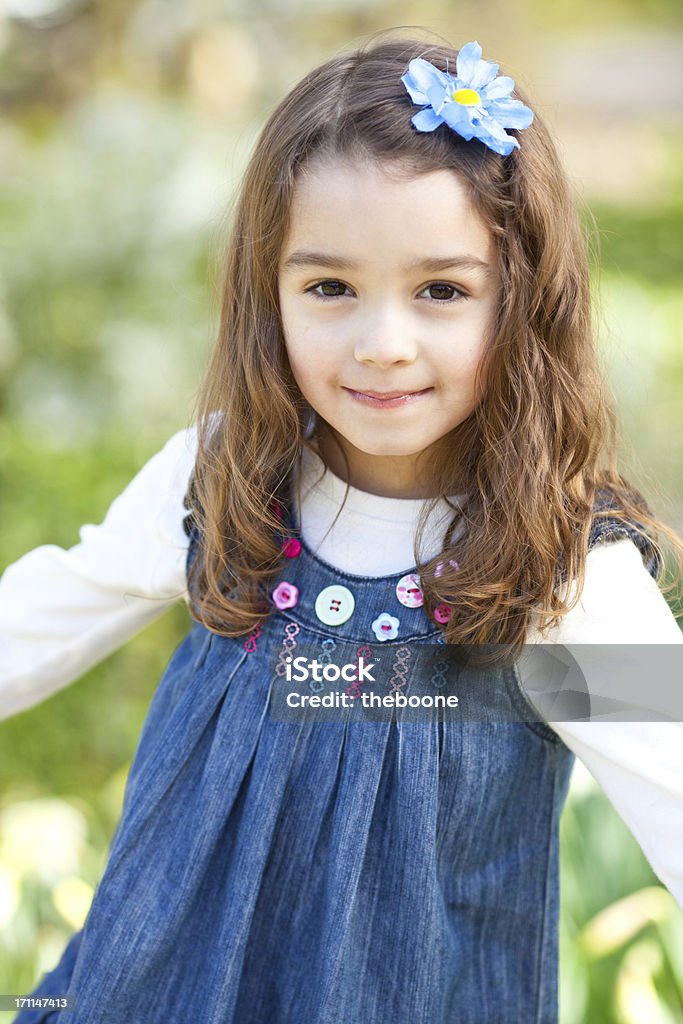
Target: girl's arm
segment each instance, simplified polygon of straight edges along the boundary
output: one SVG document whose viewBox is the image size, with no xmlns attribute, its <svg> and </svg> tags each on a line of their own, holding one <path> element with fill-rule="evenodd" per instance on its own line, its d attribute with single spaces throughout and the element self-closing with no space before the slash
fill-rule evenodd
<svg viewBox="0 0 683 1024">
<path fill-rule="evenodd" d="M 607 721 L 547 722 L 587 767 L 637 840 L 656 874 L 683 908 L 683 724 L 679 721 Z M 560 621 L 551 641 L 571 646 L 586 644 L 627 645 L 683 645 L 683 635 L 667 602 L 654 579 L 650 576 L 634 543 L 626 538 L 599 544 L 589 553 L 585 584 L 580 602 Z M 648 708 L 648 678 L 642 678 L 643 708 Z M 528 675 L 525 688 L 530 699 L 534 700 L 534 680 Z M 637 653 L 638 664 L 651 660 L 641 647 Z M 672 694 L 681 684 L 680 677 L 670 680 Z M 680 659 L 671 652 L 669 663 L 683 663 L 683 651 Z M 657 680 L 657 694 L 661 694 L 667 681 Z M 656 672 L 657 659 L 653 652 L 652 665 Z M 535 632 L 529 642 L 540 642 Z M 542 679 L 535 688 L 542 689 Z"/>
<path fill-rule="evenodd" d="M 67 550 L 52 544 L 37 547 L 6 568 L 0 579 L 0 720 L 33 706 L 77 679 L 179 599 L 187 598 L 185 570 L 188 542 L 179 513 L 195 459 L 196 427 L 178 432 L 146 464 L 111 505 L 100 525 L 85 524 L 79 531 L 80 542 Z"/>
</svg>

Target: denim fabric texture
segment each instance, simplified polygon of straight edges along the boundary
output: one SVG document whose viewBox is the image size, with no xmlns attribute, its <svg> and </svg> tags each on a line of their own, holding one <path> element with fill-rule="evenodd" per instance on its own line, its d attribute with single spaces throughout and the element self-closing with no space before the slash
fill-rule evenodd
<svg viewBox="0 0 683 1024">
<path fill-rule="evenodd" d="M 554 1024 L 558 1021 L 559 821 L 575 757 L 527 701 L 515 665 L 484 670 L 522 721 L 499 723 L 418 722 L 276 723 L 268 715 L 269 694 L 283 679 L 273 667 L 303 642 L 328 652 L 338 639 L 385 653 L 444 639 L 422 609 L 401 606 L 394 589 L 403 572 L 382 578 L 350 575 L 324 563 L 303 543 L 300 555 L 286 560 L 280 578 L 300 589 L 296 606 L 271 612 L 254 638 L 223 638 L 196 623 L 171 657 L 149 707 L 129 774 L 121 817 L 84 927 L 72 937 L 57 967 L 44 976 L 32 995 L 71 995 L 76 1007 L 69 1011 L 21 1011 L 14 1024 L 431 1024 Z M 355 611 L 343 625 L 327 626 L 315 615 L 315 597 L 330 584 L 346 585 L 355 597 Z M 382 610 L 400 618 L 400 633 L 394 641 L 378 641 L 370 626 Z M 197 553 L 199 536 L 192 525 L 187 568 Z"/>
</svg>

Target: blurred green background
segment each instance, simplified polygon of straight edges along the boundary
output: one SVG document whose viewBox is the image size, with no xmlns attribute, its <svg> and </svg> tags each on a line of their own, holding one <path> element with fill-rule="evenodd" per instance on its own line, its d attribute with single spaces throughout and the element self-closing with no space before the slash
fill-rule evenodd
<svg viewBox="0 0 683 1024">
<path fill-rule="evenodd" d="M 172 433 L 186 426 L 217 326 L 217 270 L 232 197 L 255 137 L 275 102 L 313 65 L 374 31 L 402 25 L 439 33 L 457 47 L 472 38 L 524 89 L 558 141 L 588 229 L 594 220 L 596 320 L 606 372 L 619 403 L 623 469 L 666 521 L 683 530 L 683 21 L 680 0 L 534 0 L 457 3 L 298 0 L 5 0 L 0 5 L 0 500 L 0 570 L 40 543 L 74 545 L 83 522 L 100 522 L 113 498 Z M 120 810 L 126 775 L 148 704 L 169 656 L 191 622 L 182 601 L 79 681 L 43 703 L 0 724 L 0 993 L 28 994 L 84 919 Z M 669 1024 L 683 1020 L 683 913 L 653 874 L 629 831 L 583 767 L 577 765 L 562 825 L 561 1024 Z"/>
</svg>

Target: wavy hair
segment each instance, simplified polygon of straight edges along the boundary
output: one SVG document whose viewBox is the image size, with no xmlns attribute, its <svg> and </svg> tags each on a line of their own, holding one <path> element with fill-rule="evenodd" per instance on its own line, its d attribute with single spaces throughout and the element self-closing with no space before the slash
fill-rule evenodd
<svg viewBox="0 0 683 1024">
<path fill-rule="evenodd" d="M 289 500 L 290 477 L 304 445 L 315 446 L 305 433 L 308 407 L 294 379 L 285 350 L 276 276 L 298 172 L 313 158 L 374 161 L 382 167 L 415 176 L 446 168 L 458 175 L 497 245 L 503 285 L 491 337 L 479 367 L 475 393 L 484 395 L 469 417 L 443 439 L 432 463 L 434 499 L 426 501 L 415 539 L 415 556 L 428 614 L 442 601 L 456 610 L 443 630 L 447 643 L 522 645 L 533 616 L 540 613 L 538 628 L 550 627 L 576 603 L 583 588 L 589 537 L 603 518 L 601 536 L 619 536 L 627 522 L 637 529 L 642 553 L 661 584 L 665 560 L 658 533 L 666 535 L 675 551 L 678 574 L 665 591 L 678 584 L 683 568 L 683 543 L 678 533 L 654 517 L 642 495 L 617 471 L 616 417 L 598 359 L 593 336 L 588 247 L 554 143 L 538 112 L 511 155 L 502 157 L 477 140 L 465 141 L 444 124 L 428 133 L 416 132 L 410 120 L 415 109 L 401 81 L 410 60 L 421 55 L 443 70 L 454 64 L 455 49 L 410 38 L 372 39 L 360 48 L 333 57 L 306 75 L 274 110 L 260 134 L 237 197 L 225 259 L 218 340 L 196 398 L 197 456 L 186 504 L 201 540 L 201 557 L 194 559 L 188 578 L 192 614 L 210 630 L 231 637 L 249 632 L 269 611 L 267 599 L 285 558 L 274 536 L 279 525 L 273 502 Z M 467 495 L 454 514 L 440 555 L 422 562 L 418 552 L 429 512 L 440 496 Z M 574 600 L 560 585 L 570 579 L 577 580 Z M 513 95 L 534 107 L 520 89 Z"/>
</svg>

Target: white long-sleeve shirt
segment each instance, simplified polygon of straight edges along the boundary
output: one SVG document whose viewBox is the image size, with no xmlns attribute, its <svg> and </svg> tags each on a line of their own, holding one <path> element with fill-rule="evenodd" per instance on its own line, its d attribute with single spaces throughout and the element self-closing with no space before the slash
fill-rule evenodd
<svg viewBox="0 0 683 1024">
<path fill-rule="evenodd" d="M 81 526 L 79 543 L 68 549 L 49 544 L 37 547 L 6 568 L 0 580 L 0 720 L 29 708 L 70 684 L 179 600 L 188 600 L 185 572 L 188 538 L 183 527 L 183 503 L 196 453 L 196 429 L 192 427 L 174 434 L 160 451 L 152 457 L 113 502 L 101 524 Z M 548 723 L 593 775 L 634 835 L 656 873 L 683 908 L 683 725 L 679 722 L 555 722 Z M 327 562 L 343 571 L 364 575 L 387 575 L 413 566 L 414 529 L 423 501 L 382 497 L 350 487 L 341 513 L 331 530 L 347 485 L 328 470 L 321 481 L 318 458 L 304 449 L 302 503 L 298 513 L 303 539 Z M 588 553 L 585 583 L 580 601 L 542 642 L 566 644 L 683 644 L 683 633 L 631 539 L 600 544 Z M 439 552 L 441 516 L 452 512 L 444 502 L 433 513 L 421 552 L 427 558 Z M 520 679 L 531 702 L 538 707 L 533 676 L 521 660 Z M 533 628 L 526 637 L 530 644 L 542 640 Z"/>
</svg>

